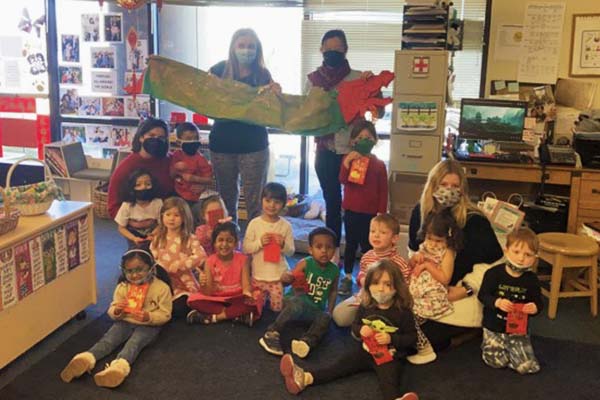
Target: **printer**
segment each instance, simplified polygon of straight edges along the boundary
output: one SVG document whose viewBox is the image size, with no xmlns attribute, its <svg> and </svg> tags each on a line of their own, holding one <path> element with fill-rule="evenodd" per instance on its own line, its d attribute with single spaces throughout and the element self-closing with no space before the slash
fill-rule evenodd
<svg viewBox="0 0 600 400">
<path fill-rule="evenodd" d="M 574 135 L 574 148 L 581 158 L 582 166 L 590 168 L 600 168 L 600 109 L 583 111 L 579 116 L 579 122 L 577 120 Z"/>
</svg>

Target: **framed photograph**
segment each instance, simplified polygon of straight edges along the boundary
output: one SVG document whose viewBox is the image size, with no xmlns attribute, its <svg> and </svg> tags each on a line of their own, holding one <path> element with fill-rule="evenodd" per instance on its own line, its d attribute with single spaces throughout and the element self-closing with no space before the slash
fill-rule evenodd
<svg viewBox="0 0 600 400">
<path fill-rule="evenodd" d="M 123 117 L 125 111 L 124 102 L 124 98 L 120 97 L 102 97 L 102 116 L 108 116 Z"/>
<path fill-rule="evenodd" d="M 75 142 L 79 142 L 86 143 L 85 125 L 80 125 L 62 124 L 61 128 L 62 134 L 62 141 L 70 143 Z"/>
<path fill-rule="evenodd" d="M 102 146 L 112 146 L 112 143 L 110 139 L 110 126 L 106 125 L 86 125 L 86 143 L 92 144 L 96 144 Z"/>
<path fill-rule="evenodd" d="M 59 78 L 61 84 L 65 84 L 82 85 L 82 67 L 64 66 L 59 66 Z"/>
<path fill-rule="evenodd" d="M 104 41 L 109 42 L 123 42 L 123 23 L 123 17 L 120 13 L 118 14 L 104 14 Z"/>
<path fill-rule="evenodd" d="M 572 39 L 569 75 L 579 77 L 596 77 L 600 76 L 600 14 L 574 14 L 572 26 Z"/>
<path fill-rule="evenodd" d="M 116 66 L 116 49 L 113 47 L 91 47 L 91 62 L 92 68 L 101 68 L 114 69 Z"/>
<path fill-rule="evenodd" d="M 67 35 L 61 35 L 61 46 L 62 62 L 71 62 L 80 63 L 80 58 L 79 49 L 80 51 L 79 42 L 79 36 L 66 34 Z"/>
<path fill-rule="evenodd" d="M 101 99 L 98 97 L 81 97 L 81 104 L 78 111 L 78 116 L 101 116 Z"/>
<path fill-rule="evenodd" d="M 79 97 L 77 89 L 60 89 L 60 98 L 59 111 L 61 115 L 70 114 L 77 114 L 78 110 L 81 105 L 81 98 Z"/>
<path fill-rule="evenodd" d="M 97 42 L 100 40 L 99 25 L 99 14 L 81 14 L 82 30 L 82 36 L 84 42 Z"/>
</svg>

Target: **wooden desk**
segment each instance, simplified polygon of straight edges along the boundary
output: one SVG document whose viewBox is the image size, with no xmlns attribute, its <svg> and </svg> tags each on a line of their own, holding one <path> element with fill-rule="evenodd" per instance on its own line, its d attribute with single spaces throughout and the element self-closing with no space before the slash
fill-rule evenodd
<svg viewBox="0 0 600 400">
<path fill-rule="evenodd" d="M 561 195 L 569 197 L 569 206 L 567 232 L 575 234 L 582 223 L 600 220 L 600 170 L 562 166 L 547 166 L 546 171 L 546 182 L 545 193 Z M 538 190 L 542 175 L 542 168 L 537 164 L 517 164 L 482 162 L 461 161 L 469 181 L 470 193 L 476 195 L 488 190 L 492 191 L 497 194 L 499 199 L 506 200 L 510 193 L 526 194 L 528 199 L 533 200 Z"/>
<path fill-rule="evenodd" d="M 0 305 L 0 368 L 2 368 L 88 306 L 96 302 L 96 288 L 93 217 L 91 203 L 66 201 L 62 202 L 55 201 L 47 213 L 39 216 L 21 217 L 15 230 L 0 237 L 0 278 L 1 282 Z"/>
</svg>

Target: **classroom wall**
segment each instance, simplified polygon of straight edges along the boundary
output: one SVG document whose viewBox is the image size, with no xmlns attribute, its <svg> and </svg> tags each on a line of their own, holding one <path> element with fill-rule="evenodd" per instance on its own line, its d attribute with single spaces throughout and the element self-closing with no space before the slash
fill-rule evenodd
<svg viewBox="0 0 600 400">
<path fill-rule="evenodd" d="M 502 80 L 513 80 L 517 79 L 518 62 L 510 61 L 496 61 L 494 58 L 497 27 L 504 24 L 522 24 L 524 18 L 527 1 L 519 0 L 492 0 L 492 14 L 490 34 L 490 46 L 488 50 L 486 85 L 486 97 L 490 92 L 490 82 L 497 79 Z M 565 15 L 559 65 L 559 78 L 569 78 L 569 67 L 573 14 L 594 13 L 600 13 L 600 0 L 542 0 L 546 2 L 562 2 L 566 3 Z M 600 88 L 599 86 L 594 97 L 594 108 L 600 108 Z M 577 78 L 575 79 L 595 82 L 600 86 L 600 77 L 596 78 Z"/>
</svg>

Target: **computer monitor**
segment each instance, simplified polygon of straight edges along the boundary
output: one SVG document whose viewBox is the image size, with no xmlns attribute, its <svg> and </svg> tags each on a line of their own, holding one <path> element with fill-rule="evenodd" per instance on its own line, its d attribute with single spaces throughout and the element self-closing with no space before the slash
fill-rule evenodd
<svg viewBox="0 0 600 400">
<path fill-rule="evenodd" d="M 461 99 L 461 111 L 459 127 L 459 136 L 464 139 L 490 140 L 501 141 L 522 141 L 524 124 L 527 113 L 527 102 L 522 101 L 518 101 L 483 99 Z"/>
</svg>

